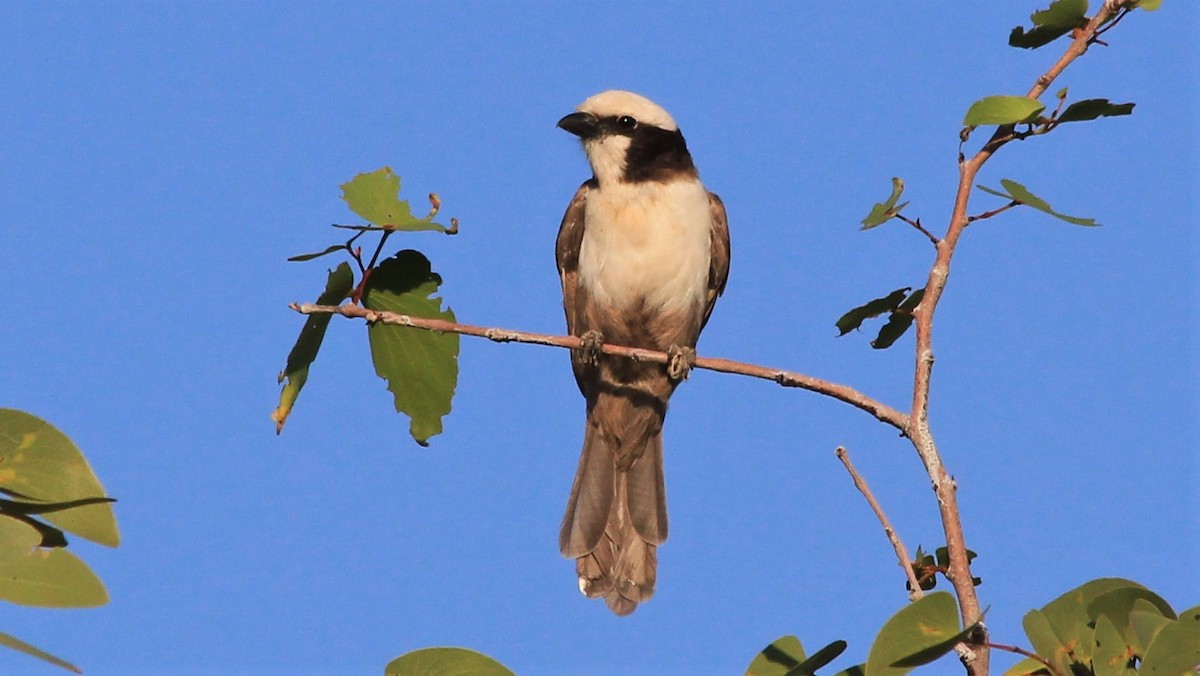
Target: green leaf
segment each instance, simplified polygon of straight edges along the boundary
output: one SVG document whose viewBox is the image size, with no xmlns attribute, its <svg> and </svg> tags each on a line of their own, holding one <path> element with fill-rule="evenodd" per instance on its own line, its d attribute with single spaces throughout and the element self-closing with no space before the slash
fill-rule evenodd
<svg viewBox="0 0 1200 676">
<path fill-rule="evenodd" d="M 1094 622 L 1105 616 L 1120 633 L 1131 640 L 1130 645 L 1136 644 L 1130 616 L 1136 606 L 1145 609 L 1146 605 L 1137 605 L 1138 601 L 1148 605 L 1161 615 L 1172 620 L 1176 618 L 1174 611 L 1166 601 L 1150 590 L 1138 587 L 1123 587 L 1099 595 L 1088 604 L 1086 610 L 1088 617 Z"/>
<path fill-rule="evenodd" d="M 936 548 L 935 553 L 937 565 L 943 568 L 949 568 L 950 564 L 950 560 L 948 548 L 944 546 Z M 974 561 L 978 554 L 972 550 L 966 549 L 966 556 L 968 564 Z M 923 290 L 916 292 L 923 293 Z M 914 308 L 917 303 L 914 303 L 913 306 Z"/>
<path fill-rule="evenodd" d="M 1083 99 L 1068 105 L 1056 119 L 1059 123 L 1091 120 L 1102 117 L 1130 115 L 1136 103 L 1113 104 L 1108 99 Z"/>
<path fill-rule="evenodd" d="M 799 638 L 793 635 L 787 635 L 776 640 L 761 650 L 759 654 L 753 659 L 746 672 L 746 676 L 785 676 L 794 668 L 800 665 L 807 658 Z"/>
<path fill-rule="evenodd" d="M 914 292 L 895 308 L 899 311 L 893 311 L 888 321 L 880 330 L 875 339 L 870 343 L 874 349 L 885 349 L 893 345 L 913 324 L 914 318 L 911 313 L 920 303 L 926 290 L 922 288 Z"/>
<path fill-rule="evenodd" d="M 944 592 L 938 592 L 928 595 L 900 610 L 887 621 L 876 637 L 871 647 L 866 665 L 866 672 L 874 676 L 894 676 L 908 673 L 913 667 L 928 663 L 950 651 L 963 635 L 959 627 L 957 604 L 951 594 Z"/>
<path fill-rule="evenodd" d="M 61 548 L 45 549 L 38 546 L 43 538 L 36 528 L 18 519 L 0 515 L 0 588 L 0 599 L 21 605 L 48 607 L 95 607 L 107 603 L 108 597 L 103 585 L 82 560 Z"/>
<path fill-rule="evenodd" d="M 346 202 L 352 211 L 372 224 L 397 230 L 410 231 L 432 230 L 446 232 L 447 227 L 432 221 L 431 217 L 418 219 L 414 217 L 407 201 L 398 199 L 400 187 L 400 177 L 394 173 L 390 167 L 384 167 L 373 172 L 358 174 L 350 181 L 340 186 L 343 191 L 342 199 Z"/>
<path fill-rule="evenodd" d="M 889 348 L 910 328 L 913 323 L 914 319 L 911 314 L 897 313 L 892 313 L 887 321 L 880 329 L 875 339 L 870 342 L 871 347 L 878 350 Z"/>
<path fill-rule="evenodd" d="M 905 287 L 896 290 L 883 297 L 874 299 L 863 305 L 852 309 L 839 318 L 835 324 L 839 331 L 840 337 L 860 327 L 863 321 L 869 318 L 875 317 L 895 309 L 904 301 L 911 287 Z"/>
<path fill-rule="evenodd" d="M 996 95 L 986 97 L 972 104 L 965 115 L 963 123 L 966 126 L 995 125 L 1015 124 L 1025 122 L 1032 122 L 1043 111 L 1045 106 L 1039 101 L 1020 96 Z"/>
<path fill-rule="evenodd" d="M 345 244 L 341 244 L 337 245 L 332 245 L 323 251 L 315 253 L 304 254 L 291 257 L 287 259 L 290 262 L 299 262 L 311 260 L 339 251 L 343 251 L 347 248 Z"/>
<path fill-rule="evenodd" d="M 848 644 L 842 640 L 837 640 L 820 649 L 803 662 L 787 672 L 786 676 L 814 676 L 816 670 L 826 666 L 844 652 Z"/>
<path fill-rule="evenodd" d="M 1089 4 L 1087 0 L 1054 0 L 1047 9 L 1036 11 L 1031 15 L 1031 20 L 1035 26 L 1044 27 L 1074 27 L 1086 22 L 1086 14 Z"/>
<path fill-rule="evenodd" d="M 5 633 L 0 632 L 0 645 L 4 646 L 31 656 L 75 673 L 83 673 L 80 669 L 74 665 Z"/>
<path fill-rule="evenodd" d="M 1006 192 L 979 185 L 975 186 L 983 192 L 1008 199 L 1015 202 L 1026 205 L 1072 224 L 1091 227 L 1100 225 L 1094 219 L 1069 216 L 1056 211 L 1044 200 L 1033 194 L 1021 184 L 1008 179 L 1002 179 L 1001 184 Z"/>
<path fill-rule="evenodd" d="M 1048 9 L 1035 12 L 1030 17 L 1035 27 L 1027 31 L 1021 26 L 1015 27 L 1009 35 L 1009 46 L 1030 49 L 1040 47 L 1053 41 L 1075 28 L 1087 24 L 1086 14 L 1088 6 L 1087 0 L 1055 0 Z"/>
<path fill-rule="evenodd" d="M 1089 655 L 1094 631 L 1089 625 L 1092 621 L 1088 614 L 1088 606 L 1097 598 L 1112 591 L 1130 587 L 1137 588 L 1145 588 L 1135 582 L 1120 578 L 1098 578 L 1065 593 L 1044 606 L 1040 611 L 1034 611 L 1026 615 L 1026 619 L 1036 613 L 1041 615 L 1064 650 L 1069 649 L 1081 656 Z M 1040 656 L 1051 657 L 1041 649 L 1026 623 L 1026 631 Z"/>
<path fill-rule="evenodd" d="M 0 409 L 0 490 L 24 503 L 59 503 L 105 497 L 104 490 L 84 456 L 67 436 L 43 420 L 27 413 L 11 409 Z M 93 502 L 68 509 L 47 513 L 44 518 L 62 529 L 89 540 L 111 547 L 119 546 L 120 538 L 112 508 L 107 502 Z"/>
<path fill-rule="evenodd" d="M 1040 662 L 1032 658 L 1026 658 L 1014 665 L 1004 672 L 1003 676 L 1051 676 L 1049 670 Z"/>
<path fill-rule="evenodd" d="M 1177 676 L 1194 673 L 1200 662 L 1200 605 L 1180 612 L 1178 620 L 1163 627 L 1158 633 L 1146 652 L 1138 672 L 1142 676 Z"/>
<path fill-rule="evenodd" d="M 276 424 L 276 434 L 280 433 L 309 374 L 309 368 L 317 356 L 332 315 L 323 313 L 308 316 L 288 357 L 285 369 L 278 375 L 278 382 L 283 383 L 279 403 L 271 417 Z M 348 296 L 354 285 L 353 273 L 347 262 L 343 262 L 334 270 L 329 272 L 325 289 L 316 302 L 320 305 L 337 305 Z"/>
<path fill-rule="evenodd" d="M 1025 615 L 1022 622 L 1023 627 L 1035 653 L 1049 661 L 1060 673 L 1067 674 L 1073 673 L 1070 667 L 1072 661 L 1068 654 L 1068 650 L 1043 611 L 1032 610 Z"/>
<path fill-rule="evenodd" d="M 904 189 L 904 181 L 897 177 L 892 177 L 892 192 L 889 198 L 883 202 L 875 204 L 866 218 L 861 221 L 863 230 L 870 229 L 882 224 L 894 217 L 909 203 L 896 204 Z"/>
<path fill-rule="evenodd" d="M 385 676 L 516 676 L 510 670 L 495 660 L 481 653 L 457 647 L 438 647 L 418 650 L 406 654 L 391 661 L 385 668 Z"/>
<path fill-rule="evenodd" d="M 911 312 L 918 306 L 923 298 L 925 292 L 925 288 L 922 288 L 915 291 L 899 305 L 899 309 Z M 974 558 L 975 554 L 968 550 L 968 559 Z"/>
<path fill-rule="evenodd" d="M 1095 624 L 1091 662 L 1094 676 L 1124 676 L 1126 665 L 1128 661 L 1126 642 L 1118 630 L 1107 616 L 1101 616 Z"/>
<path fill-rule="evenodd" d="M 442 431 L 442 417 L 450 412 L 458 374 L 459 334 L 440 333 L 407 327 L 375 323 L 368 328 L 373 361 L 378 375 L 388 381 L 388 389 L 394 394 L 396 410 L 411 417 L 410 433 L 419 444 L 428 445 L 428 439 Z M 417 251 L 404 250 L 379 265 L 371 274 L 366 286 L 363 302 L 366 308 L 420 317 L 456 321 L 450 308 L 443 310 L 441 299 L 433 295 L 443 280 L 431 270 L 429 259 Z"/>
<path fill-rule="evenodd" d="M 1131 647 L 1137 656 L 1143 657 L 1159 632 L 1166 626 L 1172 623 L 1172 619 L 1162 615 L 1157 608 L 1145 601 L 1139 599 L 1128 617 L 1132 628 L 1132 634 L 1126 637 L 1130 639 Z"/>
<path fill-rule="evenodd" d="M 797 637 L 789 635 L 781 637 L 760 652 L 751 663 L 746 672 L 746 676 L 813 676 L 816 670 L 831 662 L 846 649 L 846 642 L 839 640 L 826 645 L 810 657 L 806 656 L 800 641 Z"/>
<path fill-rule="evenodd" d="M 21 519 L 4 514 L 0 514 L 0 562 L 6 562 L 23 558 L 33 549 L 40 547 L 42 537 L 36 528 Z M 0 582 L 4 579 L 5 575 L 0 575 Z"/>
<path fill-rule="evenodd" d="M 833 676 L 866 676 L 866 663 L 853 666 L 841 671 Z"/>
<path fill-rule="evenodd" d="M 1162 0 L 1138 0 L 1131 6 L 1148 11 L 1156 11 L 1161 8 Z"/>
</svg>

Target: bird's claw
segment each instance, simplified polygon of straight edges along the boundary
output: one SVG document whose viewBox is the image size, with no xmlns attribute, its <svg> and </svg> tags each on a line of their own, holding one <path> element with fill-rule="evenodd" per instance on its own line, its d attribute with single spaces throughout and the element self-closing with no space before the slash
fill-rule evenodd
<svg viewBox="0 0 1200 676">
<path fill-rule="evenodd" d="M 674 345 L 670 345 L 666 352 L 668 356 L 667 367 L 667 374 L 670 379 L 677 382 L 682 381 L 687 379 L 695 363 L 696 357 L 696 353 L 694 349 L 690 347 Z"/>
<path fill-rule="evenodd" d="M 591 366 L 597 365 L 602 351 L 603 341 L 603 336 L 598 330 L 590 330 L 580 335 L 580 346 L 577 358 L 580 363 Z"/>
</svg>

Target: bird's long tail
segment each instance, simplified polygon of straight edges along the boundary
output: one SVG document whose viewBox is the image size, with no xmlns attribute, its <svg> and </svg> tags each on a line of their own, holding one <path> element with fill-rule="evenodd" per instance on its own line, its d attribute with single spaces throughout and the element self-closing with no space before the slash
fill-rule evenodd
<svg viewBox="0 0 1200 676">
<path fill-rule="evenodd" d="M 663 471 L 662 426 L 665 404 L 657 406 L 636 405 L 627 397 L 615 394 L 600 394 L 589 409 L 582 453 L 560 533 L 559 544 L 563 556 L 575 559 L 581 592 L 590 598 L 603 596 L 608 607 L 617 615 L 627 615 L 654 594 L 657 562 L 656 547 L 667 538 L 667 520 Z"/>
</svg>

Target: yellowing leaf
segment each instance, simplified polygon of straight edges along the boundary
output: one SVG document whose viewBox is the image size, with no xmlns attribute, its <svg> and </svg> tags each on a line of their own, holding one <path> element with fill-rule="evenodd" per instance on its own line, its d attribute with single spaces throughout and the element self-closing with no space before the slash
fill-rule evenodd
<svg viewBox="0 0 1200 676">
<path fill-rule="evenodd" d="M 280 396 L 280 403 L 272 414 L 272 418 L 276 424 L 276 434 L 280 433 L 308 376 L 310 366 L 315 361 L 332 315 L 328 314 L 316 314 L 308 316 L 288 357 L 285 369 L 279 376 L 279 382 L 284 383 Z M 316 302 L 320 305 L 337 305 L 348 296 L 353 287 L 354 279 L 349 265 L 344 262 L 328 274 L 326 288 Z"/>
<path fill-rule="evenodd" d="M 107 604 L 108 596 L 102 583 L 82 560 L 61 548 L 48 549 L 37 547 L 42 537 L 33 526 L 11 517 L 0 515 L 0 571 L 0 599 L 22 605 L 48 607 L 92 607 Z"/>
<path fill-rule="evenodd" d="M 89 502 L 78 506 L 44 513 L 44 519 L 67 531 L 112 548 L 119 544 L 120 538 L 112 508 L 107 502 L 89 500 L 105 497 L 104 490 L 84 456 L 67 436 L 44 420 L 15 409 L 0 409 L 0 493 L 11 495 L 12 499 L 33 508 L 54 503 Z"/>
</svg>

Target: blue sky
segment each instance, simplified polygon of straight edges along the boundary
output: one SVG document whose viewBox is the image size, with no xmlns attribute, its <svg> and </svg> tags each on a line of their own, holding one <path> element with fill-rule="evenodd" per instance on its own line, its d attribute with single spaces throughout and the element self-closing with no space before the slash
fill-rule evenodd
<svg viewBox="0 0 1200 676">
<path fill-rule="evenodd" d="M 584 410 L 563 351 L 464 339 L 459 390 L 445 433 L 420 449 L 371 366 L 362 325 L 336 320 L 285 434 L 273 436 L 276 376 L 302 322 L 286 303 L 316 298 L 332 259 L 296 265 L 284 259 L 340 241 L 326 224 L 353 221 L 337 186 L 359 172 L 392 165 L 412 199 L 436 190 L 463 232 L 393 238 L 425 252 L 445 279 L 441 294 L 463 322 L 549 332 L 563 330 L 552 243 L 564 205 L 589 170 L 576 141 L 553 125 L 587 96 L 608 87 L 651 96 L 678 119 L 706 183 L 727 203 L 734 247 L 731 280 L 700 345 L 701 353 L 785 367 L 853 385 L 899 407 L 909 401 L 912 339 L 876 353 L 866 332 L 837 339 L 833 323 L 845 309 L 924 278 L 933 254 L 927 241 L 900 223 L 861 233 L 857 223 L 901 175 L 913 216 L 942 231 L 955 185 L 957 135 L 966 106 L 984 94 L 1022 94 L 1062 49 L 1014 50 L 1004 40 L 1038 3 L 931 3 L 907 10 L 822 3 L 709 4 L 393 3 L 6 3 L 0 22 L 0 285 L 10 300 L 1 328 L 0 403 L 49 419 L 79 443 L 113 497 L 124 541 L 119 550 L 73 544 L 106 582 L 113 602 L 86 612 L 6 607 L 1 628 L 99 673 L 379 673 L 390 658 L 425 645 L 465 645 L 491 654 L 522 674 L 738 674 L 760 648 L 781 634 L 797 633 L 811 650 L 840 637 L 851 643 L 842 667 L 864 658 L 875 630 L 905 602 L 902 577 L 878 525 L 832 452 L 845 444 L 910 548 L 941 544 L 929 483 L 910 447 L 868 416 L 827 399 L 729 375 L 697 373 L 674 397 L 665 436 L 671 539 L 661 550 L 658 594 L 629 618 L 617 618 L 577 593 L 571 562 L 558 557 L 556 533 L 579 451 Z M 994 641 L 1022 644 L 1021 614 L 1094 576 L 1132 576 L 1182 608 L 1200 603 L 1197 394 L 1196 34 L 1200 10 L 1171 0 L 1159 13 L 1133 15 L 1061 79 L 1074 97 L 1137 102 L 1133 116 L 1075 125 L 1004 149 L 980 176 L 987 186 L 1014 178 L 1068 214 L 1096 217 L 1105 227 L 1081 229 L 1024 209 L 973 225 L 963 239 L 937 320 L 932 424 L 957 483 Z M 0 652 L 0 672 L 57 673 L 17 653 Z M 999 205 L 977 192 L 973 213 Z"/>
</svg>

